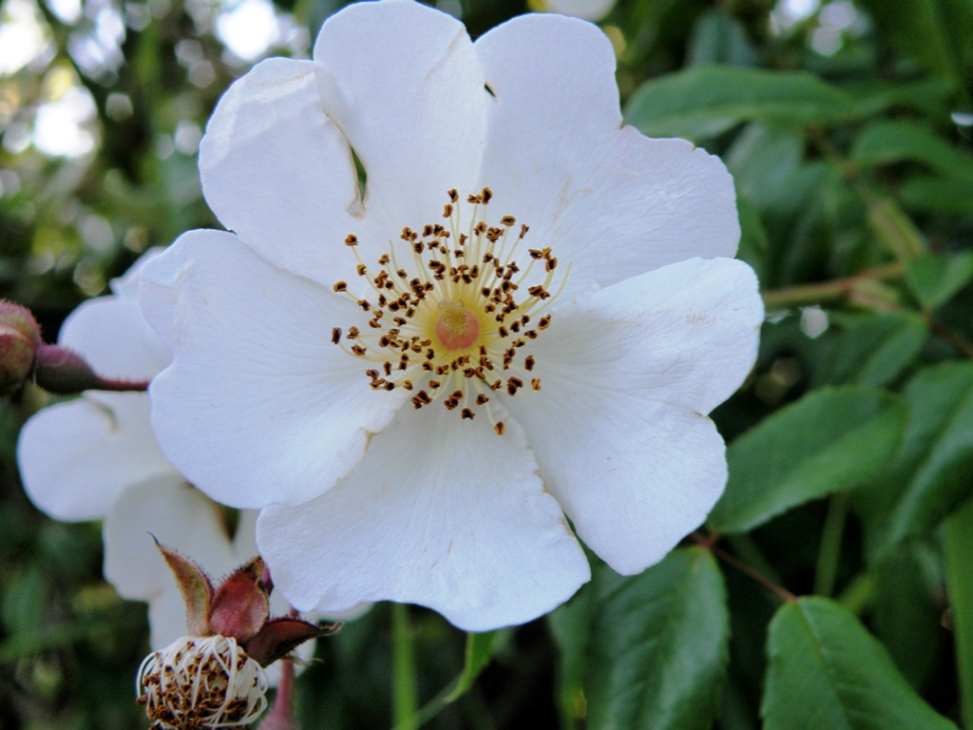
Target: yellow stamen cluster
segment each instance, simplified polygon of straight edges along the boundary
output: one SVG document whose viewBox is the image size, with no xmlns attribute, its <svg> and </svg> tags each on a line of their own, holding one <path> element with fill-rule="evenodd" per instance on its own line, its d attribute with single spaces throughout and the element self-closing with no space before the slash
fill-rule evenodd
<svg viewBox="0 0 973 730">
<path fill-rule="evenodd" d="M 331 341 L 373 365 L 364 371 L 372 388 L 391 391 L 399 387 L 415 393 L 410 400 L 417 410 L 441 398 L 447 410 L 459 409 L 462 418 L 473 419 L 477 405 L 489 409 L 490 393 L 501 390 L 514 397 L 521 389 L 541 390 L 540 378 L 530 376 L 536 364 L 533 355 L 521 356 L 523 349 L 552 323 L 548 309 L 566 281 L 567 272 L 553 290 L 558 262 L 550 248 L 526 249 L 522 243 L 530 228 L 505 214 L 494 227 L 487 222 L 487 208 L 493 193 L 487 188 L 466 199 L 472 210 L 465 223 L 457 190 L 451 190 L 442 215 L 447 224 L 428 224 L 419 232 L 404 227 L 398 241 L 390 243 L 373 273 L 357 253 L 358 238 L 350 234 L 345 241 L 357 258 L 357 274 L 372 292 L 359 299 L 351 293 L 347 281 L 335 282 L 334 291 L 349 294 L 370 318 L 366 327 L 334 328 Z M 397 249 L 408 247 L 408 257 L 400 266 Z M 503 434 L 504 424 L 490 418 L 498 434 Z M 534 284 L 527 280 L 537 269 L 541 269 Z"/>
<path fill-rule="evenodd" d="M 146 657 L 139 669 L 136 688 L 139 703 L 144 705 L 154 730 L 208 730 L 212 728 L 238 727 L 252 723 L 267 707 L 266 693 L 268 686 L 264 669 L 241 649 L 233 638 L 218 635 L 207 637 L 183 637 L 161 651 L 153 653 Z"/>
</svg>

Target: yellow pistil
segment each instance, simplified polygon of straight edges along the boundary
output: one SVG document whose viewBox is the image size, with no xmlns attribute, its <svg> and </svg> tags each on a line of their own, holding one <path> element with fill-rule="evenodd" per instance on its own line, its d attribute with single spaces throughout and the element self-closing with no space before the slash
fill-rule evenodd
<svg viewBox="0 0 973 730">
<path fill-rule="evenodd" d="M 331 340 L 352 355 L 370 362 L 365 374 L 372 389 L 393 390 L 400 387 L 414 393 L 411 401 L 417 410 L 441 398 L 447 410 L 459 409 L 463 418 L 473 419 L 479 406 L 490 408 L 491 393 L 502 390 L 512 397 L 522 390 L 541 390 L 541 379 L 530 375 L 536 365 L 535 357 L 522 351 L 550 325 L 552 315 L 546 311 L 564 286 L 570 266 L 553 290 L 558 263 L 550 248 L 527 250 L 523 241 L 530 228 L 522 224 L 515 233 L 516 219 L 506 214 L 496 227 L 487 222 L 487 208 L 493 192 L 486 188 L 466 200 L 473 207 L 468 221 L 464 222 L 457 190 L 451 190 L 443 214 L 449 225 L 428 224 L 419 233 L 405 227 L 397 241 L 378 260 L 374 274 L 357 254 L 358 239 L 351 234 L 344 241 L 356 255 L 358 276 L 366 281 L 373 294 L 360 299 L 352 295 L 346 281 L 336 282 L 334 290 L 352 297 L 370 318 L 366 327 L 334 328 Z M 406 246 L 410 256 L 403 267 L 396 258 Z M 505 431 L 504 424 L 489 417 L 499 435 Z M 527 282 L 533 273 L 537 281 Z"/>
</svg>

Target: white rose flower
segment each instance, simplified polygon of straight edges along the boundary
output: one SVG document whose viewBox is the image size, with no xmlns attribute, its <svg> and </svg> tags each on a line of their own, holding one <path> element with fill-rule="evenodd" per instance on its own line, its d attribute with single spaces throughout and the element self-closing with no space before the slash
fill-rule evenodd
<svg viewBox="0 0 973 730">
<path fill-rule="evenodd" d="M 364 601 L 387 599 L 431 606 L 464 630 L 484 630 L 531 620 L 569 598 L 591 575 L 575 534 L 617 571 L 632 575 L 655 563 L 703 520 L 726 484 L 724 444 L 707 414 L 736 390 L 753 364 L 763 312 L 754 273 L 733 257 L 739 238 L 733 183 L 721 161 L 681 139 L 650 140 L 621 121 L 612 47 L 596 25 L 554 14 L 520 16 L 472 42 L 460 22 L 407 0 L 353 4 L 324 23 L 310 61 L 269 59 L 236 82 L 220 101 L 202 141 L 200 163 L 205 199 L 232 232 L 190 231 L 146 268 L 141 289 L 142 311 L 174 352 L 173 364 L 152 383 L 153 424 L 166 455 L 217 502 L 261 510 L 256 538 L 280 591 L 299 609 L 342 610 Z"/>
<path fill-rule="evenodd" d="M 17 455 L 24 488 L 34 504 L 51 517 L 64 521 L 104 520 L 105 576 L 123 598 L 148 602 L 152 648 L 161 649 L 186 633 L 186 609 L 175 581 L 150 536 L 199 561 L 217 576 L 226 574 L 256 554 L 255 531 L 256 511 L 242 512 L 233 540 L 220 507 L 189 484 L 160 451 L 149 424 L 149 396 L 145 393 L 88 391 L 78 398 L 42 409 L 25 423 L 19 439 Z M 83 303 L 64 321 L 58 342 L 84 356 L 97 373 L 128 380 L 150 380 L 171 361 L 169 351 L 143 318 L 137 300 L 139 275 L 156 250 L 141 257 L 125 276 L 111 283 L 112 294 Z M 290 608 L 281 596 L 273 595 L 273 614 L 286 614 Z"/>
</svg>

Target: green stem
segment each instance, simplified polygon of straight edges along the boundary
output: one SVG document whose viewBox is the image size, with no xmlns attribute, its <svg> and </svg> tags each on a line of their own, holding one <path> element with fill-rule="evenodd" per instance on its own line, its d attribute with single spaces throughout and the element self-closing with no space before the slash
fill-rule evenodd
<svg viewBox="0 0 973 730">
<path fill-rule="evenodd" d="M 949 596 L 951 622 L 953 630 L 960 692 L 962 727 L 968 730 L 973 730 L 973 500 L 970 500 L 953 514 L 944 524 L 944 545 L 947 591 Z"/>
<path fill-rule="evenodd" d="M 860 615 L 873 604 L 875 591 L 874 581 L 867 571 L 863 571 L 850 580 L 838 596 L 837 601 L 848 610 L 856 615 Z"/>
<path fill-rule="evenodd" d="M 840 558 L 841 545 L 848 509 L 846 494 L 837 494 L 832 496 L 823 528 L 816 569 L 814 593 L 818 595 L 829 596 L 833 593 L 835 582 L 838 562 Z"/>
<path fill-rule="evenodd" d="M 393 696 L 394 723 L 397 730 L 417 730 L 420 725 L 418 715 L 418 699 L 416 682 L 415 661 L 412 632 L 408 612 L 408 606 L 394 602 L 392 606 L 392 630 Z"/>
<path fill-rule="evenodd" d="M 882 280 L 900 278 L 904 272 L 904 266 L 898 261 L 864 271 L 854 276 L 823 282 L 799 285 L 773 290 L 765 291 L 762 295 L 767 310 L 784 309 L 799 306 L 835 302 L 849 298 L 862 284 L 870 280 Z"/>
</svg>

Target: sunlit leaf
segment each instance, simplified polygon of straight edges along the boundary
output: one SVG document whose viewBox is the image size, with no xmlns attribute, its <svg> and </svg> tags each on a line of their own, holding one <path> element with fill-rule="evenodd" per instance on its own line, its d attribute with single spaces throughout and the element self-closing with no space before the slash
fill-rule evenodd
<svg viewBox="0 0 973 730">
<path fill-rule="evenodd" d="M 779 72 L 753 68 L 700 65 L 645 83 L 633 95 L 626 108 L 626 120 L 649 136 L 681 136 L 696 140 L 715 136 L 743 121 L 756 120 L 803 126 L 850 119 L 858 113 L 854 104 L 844 93 L 807 72 Z"/>
</svg>

